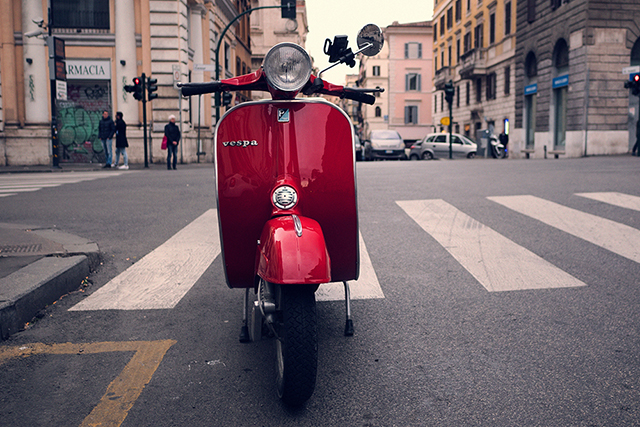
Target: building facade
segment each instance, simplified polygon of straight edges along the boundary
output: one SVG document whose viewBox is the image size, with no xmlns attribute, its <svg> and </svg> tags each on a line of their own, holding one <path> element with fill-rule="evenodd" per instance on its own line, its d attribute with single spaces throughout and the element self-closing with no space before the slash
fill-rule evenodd
<svg viewBox="0 0 640 427">
<path fill-rule="evenodd" d="M 370 130 L 388 129 L 389 124 L 389 43 L 386 39 L 382 49 L 377 55 L 369 57 L 360 55 L 360 73 L 357 85 L 368 88 L 373 88 L 380 87 L 386 90 L 381 93 L 373 93 L 376 97 L 376 101 L 374 105 L 363 104 L 362 107 L 363 124 L 362 129 L 362 135 L 367 135 Z"/>
<path fill-rule="evenodd" d="M 413 23 L 401 24 L 395 22 L 384 29 L 385 39 L 389 49 L 388 72 L 388 129 L 397 130 L 407 144 L 422 138 L 433 130 L 432 121 L 432 87 L 433 65 L 432 61 L 433 43 L 433 29 L 431 20 Z"/>
<path fill-rule="evenodd" d="M 452 105 L 453 131 L 476 139 L 479 130 L 487 130 L 493 134 L 504 132 L 510 134 L 511 122 L 515 119 L 516 7 L 516 0 L 436 0 L 434 6 L 434 64 L 434 80 L 433 111 L 434 125 L 437 130 L 448 129 L 442 124 L 444 118 L 449 116 L 449 106 L 445 99 L 444 92 L 445 83 L 451 81 L 456 89 Z"/>
<path fill-rule="evenodd" d="M 520 151 L 523 156 L 538 158 L 550 156 L 563 157 L 627 153 L 635 141 L 635 128 L 638 118 L 638 99 L 622 86 L 629 76 L 622 73 L 623 68 L 640 64 L 640 2 L 633 0 L 518 0 L 516 58 L 516 118 L 512 139 L 512 153 Z"/>
<path fill-rule="evenodd" d="M 0 79 L 0 165 L 52 164 L 50 79 L 46 39 L 49 33 L 65 42 L 66 91 L 57 96 L 56 111 L 59 162 L 104 162 L 104 153 L 97 137 L 97 123 L 104 109 L 113 115 L 121 110 L 128 125 L 129 153 L 131 161 L 141 163 L 144 159 L 142 124 L 142 104 L 123 88 L 143 73 L 158 80 L 158 98 L 148 103 L 146 114 L 149 127 L 148 155 L 151 162 L 164 162 L 165 152 L 160 149 L 164 126 L 171 114 L 178 116 L 183 135 L 179 156 L 185 162 L 211 160 L 214 101 L 211 95 L 181 99 L 175 82 L 208 82 L 215 77 L 216 49 L 218 45 L 220 79 L 251 71 L 250 31 L 249 14 L 234 22 L 223 36 L 221 31 L 250 5 L 249 0 L 53 0 L 48 3 L 37 0 L 1 0 L 5 16 L 1 30 Z M 248 95 L 238 94 L 233 102 L 248 99 Z"/>
</svg>

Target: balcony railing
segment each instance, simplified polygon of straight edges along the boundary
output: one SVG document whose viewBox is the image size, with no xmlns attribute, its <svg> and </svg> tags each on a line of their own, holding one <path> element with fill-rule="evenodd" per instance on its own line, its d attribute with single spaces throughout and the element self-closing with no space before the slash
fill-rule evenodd
<svg viewBox="0 0 640 427">
<path fill-rule="evenodd" d="M 434 86 L 436 90 L 443 90 L 445 83 L 451 79 L 451 70 L 449 66 L 445 66 L 437 70 L 435 74 L 434 81 Z"/>
<path fill-rule="evenodd" d="M 486 75 L 486 49 L 475 48 L 460 56 L 460 67 L 459 73 L 462 79 L 469 79 L 478 76 L 482 76 Z"/>
</svg>

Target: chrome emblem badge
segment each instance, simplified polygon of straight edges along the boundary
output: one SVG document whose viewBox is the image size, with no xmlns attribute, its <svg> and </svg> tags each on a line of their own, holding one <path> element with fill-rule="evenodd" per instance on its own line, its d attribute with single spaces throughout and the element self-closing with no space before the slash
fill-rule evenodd
<svg viewBox="0 0 640 427">
<path fill-rule="evenodd" d="M 291 121 L 290 120 L 290 118 L 289 109 L 278 109 L 277 112 L 278 122 L 282 123 Z"/>
</svg>

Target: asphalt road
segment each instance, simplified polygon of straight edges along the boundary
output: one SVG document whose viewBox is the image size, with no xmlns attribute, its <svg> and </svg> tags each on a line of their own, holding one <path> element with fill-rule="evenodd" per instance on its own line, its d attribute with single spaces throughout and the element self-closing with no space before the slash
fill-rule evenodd
<svg viewBox="0 0 640 427">
<path fill-rule="evenodd" d="M 275 395 L 274 341 L 265 340 L 247 345 L 238 342 L 243 291 L 226 289 L 220 257 L 216 257 L 172 309 L 71 310 L 215 206 L 212 166 L 190 165 L 171 172 L 161 167 L 4 197 L 0 211 L 2 222 L 50 225 L 97 242 L 105 260 L 88 285 L 45 310 L 41 319 L 0 345 L 18 356 L 0 362 L 0 424 L 10 426 L 80 425 L 171 426 L 633 426 L 640 417 L 640 240 L 633 240 L 640 227 L 640 210 L 613 205 L 612 199 L 637 204 L 640 163 L 636 157 L 619 156 L 563 160 L 472 160 L 357 163 L 361 234 L 384 297 L 353 300 L 355 337 L 343 337 L 344 305 L 336 301 L 319 301 L 319 364 L 316 391 L 306 406 L 295 411 L 282 406 Z M 433 219 L 423 213 L 444 207 L 451 213 Z M 543 269 L 549 269 L 535 289 L 526 288 Z M 474 249 L 463 250 L 468 235 L 477 236 Z M 608 193 L 606 202 L 577 194 Z M 517 202 L 533 211 L 524 213 L 506 205 Z M 139 287 L 153 286 L 141 277 Z M 512 284 L 524 289 L 499 289 Z M 550 218 L 534 218 L 545 212 Z M 462 222 L 446 222 L 453 216 Z"/>
</svg>

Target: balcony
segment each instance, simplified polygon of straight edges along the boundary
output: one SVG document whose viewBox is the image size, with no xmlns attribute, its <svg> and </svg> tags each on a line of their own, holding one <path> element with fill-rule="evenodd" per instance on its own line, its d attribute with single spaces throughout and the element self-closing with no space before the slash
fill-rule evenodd
<svg viewBox="0 0 640 427">
<path fill-rule="evenodd" d="M 436 90 L 443 90 L 445 85 L 451 78 L 451 70 L 449 66 L 445 66 L 437 70 L 435 74 L 434 81 L 434 86 Z"/>
<path fill-rule="evenodd" d="M 483 76 L 487 74 L 486 60 L 487 54 L 485 49 L 475 48 L 460 56 L 460 68 L 459 73 L 462 79 L 471 79 L 479 76 Z"/>
</svg>

